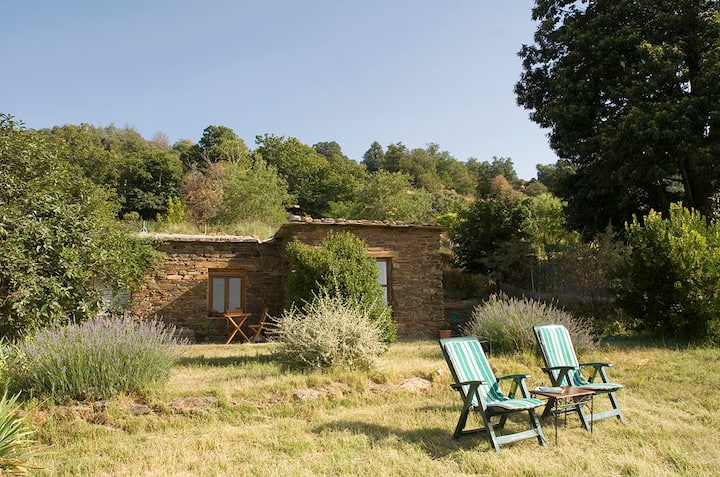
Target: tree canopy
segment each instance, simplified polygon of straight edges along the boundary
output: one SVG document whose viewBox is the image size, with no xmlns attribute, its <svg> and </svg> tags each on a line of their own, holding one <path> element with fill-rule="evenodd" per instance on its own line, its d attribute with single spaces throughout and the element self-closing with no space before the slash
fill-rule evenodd
<svg viewBox="0 0 720 477">
<path fill-rule="evenodd" d="M 54 155 L 76 166 L 77 177 L 89 181 L 105 191 L 118 217 L 135 230 L 145 227 L 151 230 L 198 232 L 204 230 L 265 236 L 286 219 L 288 205 L 299 205 L 303 214 L 317 217 L 428 222 L 444 214 L 455 214 L 466 207 L 481 183 L 487 185 L 498 173 L 508 177 L 516 190 L 533 184 L 518 179 L 510 158 L 499 158 L 482 162 L 474 158 L 460 161 L 434 143 L 427 143 L 426 147 L 410 149 L 401 142 L 390 143 L 385 149 L 375 140 L 360 162 L 346 157 L 337 141 L 322 141 L 310 146 L 295 138 L 267 134 L 255 136 L 256 147 L 251 151 L 230 126 L 208 125 L 198 140 L 182 139 L 170 146 L 168 136 L 158 132 L 147 141 L 132 127 L 79 125 L 61 126 L 32 132 L 50 146 Z M 532 194 L 537 195 L 546 190 L 535 187 Z"/>
<path fill-rule="evenodd" d="M 256 136 L 257 147 L 254 152 L 255 156 L 262 159 L 275 168 L 287 182 L 289 192 L 298 199 L 299 204 L 310 216 L 322 216 L 322 210 L 327 201 L 323 194 L 323 179 L 328 167 L 328 159 L 310 146 L 302 143 L 296 138 L 287 138 L 266 134 L 262 136 Z"/>
<path fill-rule="evenodd" d="M 59 156 L 67 159 L 79 167 L 80 175 L 114 194 L 120 216 L 130 213 L 137 213 L 141 218 L 149 220 L 155 219 L 157 215 L 166 213 L 168 201 L 178 195 L 178 185 L 183 176 L 183 167 L 177 154 L 164 144 L 145 140 L 138 132 L 131 128 L 117 128 L 113 126 L 99 128 L 85 124 L 79 126 L 67 125 L 50 129 L 38 131 L 53 147 Z"/>
<path fill-rule="evenodd" d="M 8 115 L 0 114 L 0 201 L 0 285 L 0 333 L 12 338 L 34 327 L 72 320 L 80 320 L 93 316 L 99 308 L 100 297 L 92 282 L 97 279 L 114 289 L 132 289 L 140 284 L 148 267 L 158 255 L 151 245 L 130 234 L 115 221 L 116 209 L 109 193 L 84 177 L 78 166 L 67 157 L 59 156 L 42 134 L 27 129 Z"/>
<path fill-rule="evenodd" d="M 243 221 L 251 221 L 262 222 L 272 227 L 279 227 L 287 218 L 286 208 L 292 204 L 292 199 L 287 190 L 287 184 L 274 167 L 268 165 L 264 160 L 257 158 L 252 167 L 248 168 L 243 167 L 239 164 L 228 164 L 224 175 L 223 200 L 218 213 L 213 219 L 218 223 L 231 224 Z"/>
<path fill-rule="evenodd" d="M 232 162 L 247 162 L 249 159 L 249 150 L 244 141 L 236 135 L 232 129 L 226 126 L 221 126 L 211 125 L 206 127 L 200 140 L 195 144 L 186 147 L 180 146 L 181 150 L 180 158 L 185 165 L 186 169 L 190 169 L 194 167 L 204 171 L 210 163 L 216 163 L 221 161 Z"/>
<path fill-rule="evenodd" d="M 636 213 L 645 213 L 651 209 L 667 212 L 671 203 L 678 200 L 706 215 L 711 212 L 711 197 L 717 189 L 720 172 L 716 158 L 719 152 L 718 129 L 720 118 L 720 17 L 717 0 L 679 0 L 671 2 L 648 0 L 537 0 L 531 16 L 539 22 L 532 45 L 525 45 L 519 53 L 523 60 L 524 71 L 516 87 L 518 103 L 531 111 L 531 118 L 549 131 L 550 145 L 574 172 L 562 176 L 557 190 L 568 202 L 569 225 L 590 232 L 601 231 L 610 222 L 618 229 Z"/>
</svg>

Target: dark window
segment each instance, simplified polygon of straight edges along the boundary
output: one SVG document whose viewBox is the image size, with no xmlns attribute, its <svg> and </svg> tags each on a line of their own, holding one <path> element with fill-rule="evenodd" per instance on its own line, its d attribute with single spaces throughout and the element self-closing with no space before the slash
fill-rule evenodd
<svg viewBox="0 0 720 477">
<path fill-rule="evenodd" d="M 220 315 L 224 313 L 228 310 L 241 309 L 245 306 L 245 288 L 246 278 L 243 271 L 235 270 L 223 270 L 221 271 L 210 271 L 209 276 L 208 299 L 208 310 L 211 315 Z"/>
<path fill-rule="evenodd" d="M 390 268 L 390 259 L 377 259 L 376 263 L 378 267 L 379 275 L 379 281 L 380 285 L 383 290 L 384 300 L 385 304 L 388 304 L 390 299 L 389 292 L 389 288 L 390 278 L 389 274 Z"/>
</svg>

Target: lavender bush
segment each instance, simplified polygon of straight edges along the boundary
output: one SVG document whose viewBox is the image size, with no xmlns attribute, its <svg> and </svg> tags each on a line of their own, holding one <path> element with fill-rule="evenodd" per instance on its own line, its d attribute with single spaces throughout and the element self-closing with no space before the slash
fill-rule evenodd
<svg viewBox="0 0 720 477">
<path fill-rule="evenodd" d="M 80 324 L 72 324 L 45 329 L 13 346 L 5 348 L 7 373 L 9 378 L 8 387 L 32 395 L 50 396 L 58 403 L 69 399 L 84 400 L 106 399 L 122 392 L 145 392 L 164 381 L 177 357 L 179 348 L 174 337 L 174 328 L 156 320 L 140 320 L 130 317 L 96 317 Z"/>
<path fill-rule="evenodd" d="M 553 323 L 562 324 L 567 328 L 573 340 L 574 347 L 578 353 L 592 349 L 594 344 L 591 328 L 586 322 L 573 316 L 569 313 L 544 302 L 524 297 L 520 299 L 503 295 L 499 296 L 493 295 L 485 302 L 475 307 L 472 313 L 471 319 L 464 327 L 465 334 L 476 336 L 480 339 L 489 340 L 494 351 L 503 352 L 533 352 L 537 349 L 533 329 L 534 325 Z"/>
</svg>

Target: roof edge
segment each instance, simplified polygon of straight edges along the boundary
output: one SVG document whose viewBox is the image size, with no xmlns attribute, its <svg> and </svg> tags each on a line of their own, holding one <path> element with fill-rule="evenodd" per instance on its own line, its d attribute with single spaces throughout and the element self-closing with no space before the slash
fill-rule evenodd
<svg viewBox="0 0 720 477">
<path fill-rule="evenodd" d="M 245 242 L 252 243 L 259 243 L 263 241 L 258 238 L 253 236 L 230 235 L 220 234 L 186 234 L 164 233 L 159 233 L 141 232 L 137 235 L 142 238 L 148 238 L 160 241 L 187 242 L 229 243 Z"/>
</svg>

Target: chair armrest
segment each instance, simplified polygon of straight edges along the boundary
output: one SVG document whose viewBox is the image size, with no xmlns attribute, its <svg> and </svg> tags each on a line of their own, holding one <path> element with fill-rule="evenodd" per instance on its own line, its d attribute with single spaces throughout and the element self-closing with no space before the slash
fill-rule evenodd
<svg viewBox="0 0 720 477">
<path fill-rule="evenodd" d="M 529 397 L 528 391 L 524 381 L 525 379 L 531 376 L 528 374 L 513 374 L 496 378 L 496 382 L 498 383 L 502 380 L 508 380 L 512 379 L 513 381 L 510 392 L 508 394 L 508 398 L 514 398 L 515 394 L 519 388 L 523 397 Z"/>
<path fill-rule="evenodd" d="M 452 388 L 460 393 L 464 400 L 463 407 L 464 411 L 470 410 L 480 405 L 481 399 L 478 391 L 481 385 L 486 383 L 484 380 L 475 380 L 464 382 L 451 384 Z M 464 386 L 468 386 L 467 392 L 465 392 Z"/>
<path fill-rule="evenodd" d="M 591 366 L 596 368 L 601 367 L 612 367 L 612 363 L 602 362 L 589 362 L 585 363 L 580 363 L 580 366 L 586 367 L 585 366 L 589 367 Z"/>
<path fill-rule="evenodd" d="M 531 376 L 528 374 L 510 374 L 512 375 L 508 375 L 496 378 L 496 381 L 499 382 L 502 380 L 511 379 L 517 381 L 529 378 Z"/>
<path fill-rule="evenodd" d="M 579 369 L 574 366 L 554 366 L 552 367 L 542 367 L 543 371 L 547 374 L 551 381 L 551 386 L 557 386 L 564 385 L 564 383 L 569 383 L 570 381 L 569 375 L 570 371 Z"/>
<path fill-rule="evenodd" d="M 577 369 L 573 366 L 556 366 L 552 367 L 543 367 L 542 370 L 547 373 L 551 372 L 552 371 L 567 371 L 575 369 Z"/>
<path fill-rule="evenodd" d="M 612 367 L 612 363 L 600 362 L 590 362 L 586 363 L 580 363 L 580 366 L 587 367 L 592 367 L 593 371 L 589 379 L 589 382 L 593 383 L 598 375 L 599 375 L 602 381 L 607 383 L 608 381 L 607 377 L 604 371 L 604 367 Z"/>
</svg>

